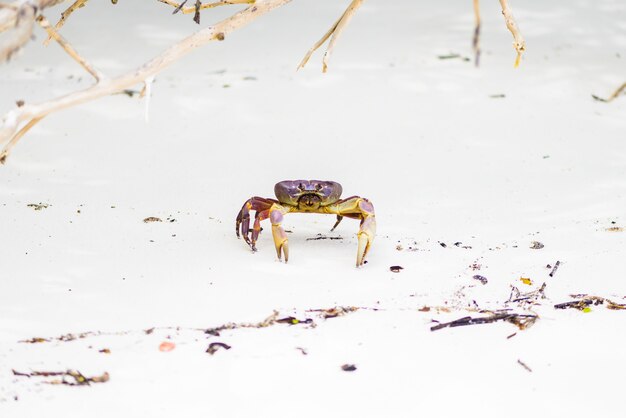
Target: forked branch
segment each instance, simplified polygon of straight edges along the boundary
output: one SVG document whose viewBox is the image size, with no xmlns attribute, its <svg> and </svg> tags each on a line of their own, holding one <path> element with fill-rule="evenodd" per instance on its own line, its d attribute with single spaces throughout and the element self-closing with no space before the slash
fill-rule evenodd
<svg viewBox="0 0 626 418">
<path fill-rule="evenodd" d="M 298 67 L 299 69 L 304 67 L 314 52 L 330 38 L 331 38 L 328 46 L 323 58 L 323 72 L 326 72 L 328 67 L 328 62 L 333 51 L 335 45 L 340 35 L 363 2 L 363 0 L 352 0 L 350 4 L 342 15 L 324 35 L 319 41 L 314 44 L 312 48 L 308 51 Z"/>
<path fill-rule="evenodd" d="M 15 0 L 11 3 L 0 3 L 0 32 L 7 32 L 0 40 L 0 63 L 6 60 L 31 38 L 34 22 L 38 23 L 47 31 L 49 38 L 46 42 L 52 39 L 56 40 L 70 56 L 95 78 L 96 82 L 93 86 L 43 103 L 20 105 L 3 116 L 0 126 L 0 145 L 4 144 L 4 148 L 0 151 L 0 163 L 4 162 L 11 150 L 24 134 L 44 117 L 54 112 L 109 95 L 127 92 L 134 86 L 141 83 L 145 84 L 144 93 L 156 74 L 192 50 L 215 40 L 223 40 L 227 34 L 242 27 L 271 10 L 289 3 L 292 0 L 221 0 L 203 4 L 200 0 L 192 0 L 193 6 L 185 6 L 188 1 L 157 0 L 175 8 L 173 12 L 194 13 L 194 20 L 199 23 L 200 10 L 221 6 L 249 4 L 249 6 L 213 26 L 203 29 L 173 45 L 158 56 L 136 69 L 113 79 L 107 79 L 84 59 L 76 51 L 58 32 L 72 13 L 86 4 L 88 0 L 75 0 L 62 14 L 54 29 L 40 13 L 44 9 L 60 3 L 66 0 Z M 341 34 L 364 0 L 351 0 L 346 10 L 317 43 L 307 52 L 298 68 L 304 67 L 314 52 L 329 40 L 328 45 L 323 57 L 323 72 L 327 71 L 330 57 Z M 512 16 L 506 0 L 499 0 L 506 23 L 514 38 L 514 46 L 517 52 L 516 67 L 525 48 L 525 43 Z M 479 40 L 480 28 L 479 0 L 474 0 L 475 21 L 474 44 L 477 66 L 480 54 Z M 609 100 L 615 99 L 626 86 L 624 84 Z M 111 0 L 114 5 L 118 0 Z"/>
<path fill-rule="evenodd" d="M 26 104 L 7 113 L 3 118 L 0 127 L 0 144 L 6 144 L 5 148 L 0 152 L 0 164 L 5 161 L 11 150 L 28 129 L 42 118 L 54 112 L 105 96 L 122 92 L 140 83 L 153 76 L 194 49 L 216 40 L 223 40 L 227 34 L 242 27 L 270 11 L 286 4 L 292 0 L 259 0 L 252 5 L 236 13 L 213 26 L 202 29 L 173 45 L 162 53 L 140 67 L 134 70 L 115 78 L 101 80 L 91 87 L 45 102 L 37 104 Z"/>
<path fill-rule="evenodd" d="M 76 0 L 69 8 L 62 12 L 60 20 L 56 24 L 54 28 L 55 31 L 59 31 L 63 26 L 71 14 L 76 10 L 84 6 L 88 0 Z M 43 44 L 47 45 L 53 37 L 50 33 L 48 39 Z"/>
<path fill-rule="evenodd" d="M 42 15 L 39 15 L 36 20 L 41 27 L 46 30 L 50 38 L 56 40 L 62 48 L 88 72 L 98 81 L 103 78 L 103 75 L 90 64 L 82 57 L 78 53 L 50 24 L 46 18 Z"/>
</svg>

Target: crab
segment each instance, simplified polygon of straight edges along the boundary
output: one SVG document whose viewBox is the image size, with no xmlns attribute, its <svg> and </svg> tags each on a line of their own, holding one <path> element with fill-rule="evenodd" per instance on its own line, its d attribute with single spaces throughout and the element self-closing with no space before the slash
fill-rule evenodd
<svg viewBox="0 0 626 418">
<path fill-rule="evenodd" d="M 257 251 L 256 243 L 261 230 L 261 222 L 269 217 L 272 227 L 272 233 L 279 262 L 284 257 L 284 262 L 288 261 L 289 255 L 288 238 L 282 226 L 283 216 L 288 213 L 307 213 L 334 214 L 338 217 L 331 231 L 335 230 L 344 217 L 360 219 L 360 227 L 357 235 L 358 239 L 358 247 L 356 261 L 356 267 L 362 266 L 375 236 L 376 226 L 374 207 L 368 199 L 357 196 L 341 199 L 342 187 L 339 183 L 332 181 L 308 180 L 285 180 L 276 184 L 274 189 L 277 200 L 272 198 L 252 197 L 245 202 L 236 219 L 236 232 L 238 237 L 242 236 L 253 252 Z M 252 229 L 250 229 L 250 211 L 255 211 L 255 219 Z"/>
</svg>

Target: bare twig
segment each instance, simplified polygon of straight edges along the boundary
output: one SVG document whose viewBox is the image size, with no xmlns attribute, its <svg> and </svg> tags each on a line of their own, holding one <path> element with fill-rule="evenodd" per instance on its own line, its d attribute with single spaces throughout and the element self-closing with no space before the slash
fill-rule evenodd
<svg viewBox="0 0 626 418">
<path fill-rule="evenodd" d="M 188 0 L 185 0 L 180 3 L 170 0 L 156 0 L 162 3 L 169 5 L 175 8 L 173 14 L 180 12 L 184 14 L 196 13 L 201 10 L 227 5 L 248 4 L 253 4 L 257 0 L 221 0 L 221 1 L 196 5 L 189 7 L 183 7 Z"/>
<path fill-rule="evenodd" d="M 46 30 L 50 38 L 56 40 L 63 49 L 88 72 L 98 81 L 103 78 L 103 75 L 89 64 L 85 59 L 81 57 L 73 47 L 54 29 L 43 15 L 39 15 L 36 20 L 41 27 Z"/>
<path fill-rule="evenodd" d="M 480 31 L 481 27 L 480 6 L 480 0 L 473 0 L 473 4 L 475 20 L 475 26 L 472 44 L 475 56 L 475 66 L 478 67 L 479 65 L 481 51 L 480 44 Z"/>
<path fill-rule="evenodd" d="M 68 54 L 96 78 L 96 84 L 86 89 L 78 91 L 38 104 L 21 105 L 5 114 L 0 121 L 0 146 L 5 145 L 0 151 L 0 164 L 5 161 L 11 150 L 25 133 L 41 119 L 51 113 L 109 95 L 124 93 L 131 94 L 135 85 L 142 83 L 147 87 L 151 78 L 177 60 L 196 48 L 215 40 L 224 40 L 225 35 L 244 26 L 257 18 L 274 9 L 289 3 L 292 0 L 222 0 L 204 4 L 200 0 L 196 0 L 194 6 L 185 7 L 187 1 L 157 0 L 175 8 L 173 12 L 194 13 L 194 20 L 199 23 L 199 10 L 226 5 L 237 5 L 250 4 L 247 8 L 236 13 L 211 27 L 205 28 L 173 45 L 158 56 L 136 69 L 113 79 L 104 80 L 101 74 L 76 52 L 57 32 L 73 12 L 86 4 L 88 0 L 76 0 L 63 13 L 54 30 L 42 16 L 38 21 L 47 31 L 51 39 L 56 39 Z M 40 12 L 46 8 L 60 3 L 66 0 L 15 0 L 9 4 L 3 4 L 0 8 L 0 32 L 9 31 L 0 41 L 0 62 L 7 59 L 30 39 L 35 19 Z M 330 38 L 323 60 L 323 71 L 327 72 L 329 60 L 340 35 L 363 2 L 363 0 L 351 0 L 350 4 L 341 16 L 316 44 L 306 53 L 298 68 L 304 67 L 314 52 Z M 514 45 L 518 54 L 516 65 L 518 64 L 525 45 L 505 0 L 500 0 L 507 25 L 514 37 Z M 475 41 L 476 63 L 478 64 L 480 50 L 479 45 L 480 17 L 478 13 L 479 0 L 474 0 L 476 19 Z"/>
<path fill-rule="evenodd" d="M 532 369 L 525 363 L 522 360 L 518 359 L 517 362 L 519 365 L 523 367 L 526 371 L 531 372 L 532 372 Z"/>
<path fill-rule="evenodd" d="M 0 154 L 0 164 L 3 164 L 6 160 L 6 158 L 10 153 L 12 149 L 23 136 L 27 132 L 45 116 L 41 116 L 39 117 L 35 117 L 28 121 L 11 139 L 5 146 Z"/>
<path fill-rule="evenodd" d="M 517 53 L 517 56 L 515 62 L 515 67 L 518 67 L 520 62 L 522 53 L 524 52 L 526 47 L 524 38 L 523 38 L 515 21 L 512 15 L 511 9 L 508 5 L 508 0 L 499 0 L 502 8 L 502 13 L 505 19 L 505 22 L 507 27 L 513 36 L 514 40 L 513 45 Z"/>
<path fill-rule="evenodd" d="M 308 51 L 298 67 L 299 69 L 304 67 L 314 52 L 330 38 L 329 44 L 323 58 L 323 72 L 326 72 L 328 67 L 328 61 L 341 32 L 342 32 L 363 2 L 363 0 L 353 0 L 341 16 L 323 36 L 319 41 L 314 44 L 312 48 Z"/>
<path fill-rule="evenodd" d="M 27 104 L 11 111 L 4 115 L 0 129 L 0 144 L 8 144 L 0 152 L 0 163 L 4 162 L 9 154 L 11 149 L 23 134 L 34 125 L 33 121 L 44 117 L 52 113 L 105 96 L 122 92 L 158 73 L 194 49 L 216 40 L 223 40 L 225 35 L 242 27 L 268 12 L 289 2 L 292 0 L 259 0 L 252 5 L 236 13 L 213 26 L 205 28 L 171 46 L 161 54 L 134 70 L 115 78 L 102 80 L 91 87 L 45 102 L 37 104 Z"/>
<path fill-rule="evenodd" d="M 86 4 L 88 0 L 76 0 L 72 5 L 63 12 L 62 12 L 60 20 L 56 24 L 54 30 L 58 31 L 64 26 L 65 22 L 74 11 L 82 7 Z M 48 45 L 53 36 L 49 31 L 49 37 L 44 41 L 44 45 Z"/>
<path fill-rule="evenodd" d="M 598 101 L 605 102 L 610 102 L 615 99 L 623 92 L 626 90 L 626 82 L 625 82 L 619 87 L 606 99 L 600 97 L 595 95 L 592 95 L 593 98 Z"/>
<path fill-rule="evenodd" d="M 200 24 L 200 18 L 201 2 L 200 0 L 196 0 L 195 7 L 195 11 L 193 21 L 194 19 L 195 23 Z"/>
</svg>

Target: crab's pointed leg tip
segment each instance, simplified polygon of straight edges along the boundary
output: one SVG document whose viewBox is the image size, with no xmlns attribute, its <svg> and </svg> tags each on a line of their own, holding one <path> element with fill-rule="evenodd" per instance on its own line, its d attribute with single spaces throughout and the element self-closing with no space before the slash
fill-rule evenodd
<svg viewBox="0 0 626 418">
<path fill-rule="evenodd" d="M 276 248 L 277 257 L 279 261 L 282 261 L 282 249 L 281 251 L 282 245 L 278 245 L 274 248 Z"/>
<path fill-rule="evenodd" d="M 285 263 L 289 262 L 288 261 L 289 255 L 289 248 L 287 242 L 284 242 L 282 246 L 282 250 L 284 254 Z"/>
<path fill-rule="evenodd" d="M 357 258 L 356 263 L 357 267 L 361 266 L 364 264 L 364 260 L 365 254 L 367 250 L 367 246 L 369 241 L 368 235 L 364 233 L 360 233 L 358 236 L 358 243 Z"/>
</svg>

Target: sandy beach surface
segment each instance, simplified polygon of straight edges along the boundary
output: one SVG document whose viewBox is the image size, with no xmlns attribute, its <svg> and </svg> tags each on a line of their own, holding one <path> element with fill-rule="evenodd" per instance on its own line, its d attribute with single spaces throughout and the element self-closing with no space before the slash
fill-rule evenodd
<svg viewBox="0 0 626 418">
<path fill-rule="evenodd" d="M 474 66 L 471 44 L 473 17 L 471 1 L 366 1 L 339 40 L 326 75 L 321 72 L 321 52 L 315 54 L 305 69 L 295 72 L 301 58 L 343 11 L 348 1 L 294 1 L 219 42 L 196 50 L 156 77 L 146 122 L 146 101 L 118 94 L 51 115 L 24 137 L 0 171 L 0 415 L 4 418 L 44 416 L 135 417 L 413 417 L 417 416 L 524 417 L 531 415 L 579 417 L 623 415 L 626 326 L 626 95 L 608 104 L 592 99 L 592 94 L 605 97 L 626 80 L 626 4 L 621 0 L 510 1 L 528 47 L 519 68 L 514 68 L 515 54 L 497 2 L 482 2 L 481 66 Z M 90 2 L 69 19 L 61 33 L 102 71 L 112 76 L 131 70 L 198 28 L 189 15 L 174 15 L 165 4 L 122 0 L 115 7 L 108 2 Z M 278 263 L 267 220 L 255 254 L 235 234 L 235 215 L 250 196 L 273 197 L 273 185 L 283 179 L 320 179 L 341 182 L 345 196 L 358 195 L 373 201 L 379 230 L 366 265 L 355 269 L 358 221 L 347 219 L 332 233 L 333 216 L 293 214 L 284 217 L 290 245 L 290 263 Z M 36 28 L 36 39 L 9 63 L 0 65 L 0 115 L 12 109 L 16 100 L 38 102 L 89 86 L 90 77 L 56 45 L 43 46 L 44 33 Z M 68 370 L 109 381 L 78 386 L 50 384 L 73 376 L 21 376 L 35 372 L 64 372 Z M 501 318 L 492 323 L 430 329 L 461 318 L 487 318 Z M 202 12 L 205 26 L 233 13 L 235 5 Z M 62 7 L 46 12 L 54 22 Z M 555 304 L 579 301 L 557 310 Z"/>
</svg>

